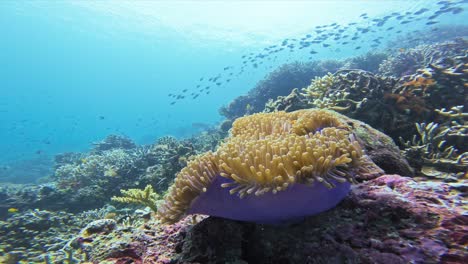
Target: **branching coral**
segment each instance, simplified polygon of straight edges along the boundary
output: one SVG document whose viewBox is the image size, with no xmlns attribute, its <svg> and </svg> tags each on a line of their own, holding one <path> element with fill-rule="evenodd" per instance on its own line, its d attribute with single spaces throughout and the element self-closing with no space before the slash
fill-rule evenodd
<svg viewBox="0 0 468 264">
<path fill-rule="evenodd" d="M 311 107 L 312 105 L 304 95 L 300 93 L 298 88 L 294 88 L 289 95 L 285 96 L 279 96 L 276 100 L 270 99 L 265 105 L 264 113 L 265 112 L 269 113 L 267 112 L 284 111 L 289 112 L 301 109 L 305 109 Z"/>
<path fill-rule="evenodd" d="M 336 80 L 335 76 L 331 73 L 327 73 L 329 74 L 319 77 L 318 76 L 314 78 L 309 86 L 303 89 L 304 94 L 306 97 L 317 98 L 323 98 L 325 94 L 328 90 L 334 84 Z"/>
<path fill-rule="evenodd" d="M 360 116 L 367 115 L 370 110 L 377 107 L 382 100 L 383 94 L 386 90 L 390 90 L 395 81 L 390 78 L 381 78 L 369 72 L 358 70 L 340 70 L 333 75 L 329 74 L 319 79 L 314 80 L 310 86 L 304 89 L 305 93 L 303 94 L 311 103 L 313 107 L 330 109 L 348 114 L 352 116 Z"/>
<path fill-rule="evenodd" d="M 379 67 L 379 72 L 387 76 L 401 77 L 405 75 L 413 74 L 417 69 L 426 67 L 430 64 L 444 57 L 456 56 L 465 53 L 466 49 L 467 41 L 463 39 L 456 39 L 453 41 L 429 45 L 420 45 L 414 48 L 401 51 L 394 56 L 389 56 L 388 59 L 384 60 Z"/>
<path fill-rule="evenodd" d="M 329 73 L 322 77 L 316 77 L 312 80 L 311 85 L 301 90 L 305 93 L 301 94 L 310 101 L 310 106 L 311 106 L 323 109 L 331 109 L 337 111 L 344 111 L 349 109 L 351 105 L 342 106 L 343 103 L 352 102 L 354 101 L 347 97 L 351 94 L 346 91 L 337 91 L 331 92 L 332 88 L 338 82 L 338 78 L 334 75 Z"/>
<path fill-rule="evenodd" d="M 415 69 L 401 77 L 392 90 L 386 94 L 387 103 L 396 107 L 399 113 L 395 113 L 396 117 L 411 125 L 416 122 L 429 122 L 437 120 L 438 116 L 432 111 L 439 108 L 450 108 L 459 105 L 465 105 L 468 103 L 466 95 L 466 84 L 468 80 L 468 56 L 466 53 L 466 40 L 461 40 L 434 45 L 428 45 L 417 47 L 416 50 L 427 57 L 422 64 L 416 64 L 421 68 Z M 414 132 L 414 130 L 408 127 L 404 131 Z"/>
<path fill-rule="evenodd" d="M 149 207 L 153 212 L 157 212 L 157 208 L 156 204 L 160 196 L 153 189 L 152 185 L 147 185 L 144 190 L 136 189 L 120 190 L 123 196 L 119 197 L 115 196 L 111 198 L 113 202 L 114 201 L 123 203 L 127 203 L 140 204 Z"/>
<path fill-rule="evenodd" d="M 320 191 L 321 195 L 327 195 L 326 188 L 340 190 L 329 202 L 321 210 L 333 206 L 347 194 L 345 182 L 353 182 L 356 174 L 374 173 L 379 174 L 383 172 L 365 156 L 346 124 L 341 123 L 334 112 L 323 110 L 302 110 L 289 113 L 283 112 L 256 114 L 238 119 L 234 122 L 230 137 L 214 153 L 209 152 L 194 159 L 178 174 L 174 184 L 170 189 L 158 211 L 158 216 L 163 222 L 172 223 L 178 220 L 186 213 L 201 212 L 241 220 L 268 220 L 287 219 L 289 210 L 289 217 L 305 215 L 318 211 L 312 204 L 310 210 L 292 207 L 284 211 L 285 216 L 280 215 L 280 211 L 275 212 L 274 204 L 269 203 L 269 199 L 287 198 L 288 192 L 294 192 L 301 197 L 307 193 L 309 197 L 313 197 L 314 187 L 325 188 Z M 221 211 L 217 211 L 217 206 L 212 203 L 225 202 Z M 242 211 L 242 207 L 247 208 L 248 214 Z M 216 201 L 208 200 L 215 197 Z M 228 207 L 231 202 L 234 207 Z M 242 198 L 247 199 L 243 203 Z"/>
<path fill-rule="evenodd" d="M 333 74 L 329 73 L 322 77 L 316 77 L 312 80 L 311 84 L 307 87 L 301 90 L 305 93 L 300 94 L 305 97 L 309 102 L 310 106 L 311 106 L 323 109 L 332 109 L 338 111 L 347 109 L 347 107 L 342 107 L 338 106 L 339 102 L 345 100 L 349 93 L 345 92 L 339 92 L 331 95 L 327 95 L 329 91 L 336 82 L 338 80 Z"/>
<path fill-rule="evenodd" d="M 287 95 L 296 87 L 304 87 L 310 83 L 310 80 L 316 76 L 321 76 L 329 72 L 334 72 L 340 68 L 343 64 L 342 62 L 334 60 L 326 60 L 324 61 L 303 63 L 301 62 L 288 63 L 281 66 L 269 74 L 262 80 L 256 84 L 254 88 L 250 90 L 247 95 L 239 96 L 227 106 L 220 108 L 220 114 L 231 120 L 246 114 L 261 112 L 269 99 Z"/>
<path fill-rule="evenodd" d="M 404 154 L 409 160 L 422 160 L 422 164 L 419 166 L 426 165 L 436 166 L 443 169 L 452 168 L 459 170 L 464 170 L 468 169 L 468 152 L 460 153 L 454 146 L 446 144 L 450 136 L 460 136 L 466 138 L 468 127 L 466 124 L 462 125 L 456 124 L 454 127 L 446 125 L 439 126 L 441 125 L 432 122 L 430 123 L 417 123 L 416 125 L 418 136 L 414 135 L 412 140 L 404 142 L 400 137 L 400 139 L 405 147 Z M 460 128 L 464 130 L 461 133 Z"/>
<path fill-rule="evenodd" d="M 436 112 L 441 115 L 451 118 L 468 118 L 468 113 L 463 113 L 463 106 L 461 105 L 459 106 L 455 106 L 450 109 L 451 110 L 446 110 L 445 108 L 439 109 L 435 109 Z"/>
</svg>

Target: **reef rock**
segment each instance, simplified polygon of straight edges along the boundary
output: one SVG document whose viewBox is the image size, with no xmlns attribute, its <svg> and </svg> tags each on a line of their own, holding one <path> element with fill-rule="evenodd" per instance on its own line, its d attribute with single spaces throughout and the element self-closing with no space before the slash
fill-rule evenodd
<svg viewBox="0 0 468 264">
<path fill-rule="evenodd" d="M 456 183 L 432 182 L 428 181 L 418 182 L 410 178 L 397 175 L 383 175 L 383 176 L 354 186 L 346 199 L 336 207 L 328 211 L 289 225 L 266 225 L 235 221 L 212 217 L 198 219 L 198 223 L 194 225 L 192 217 L 188 217 L 173 225 L 164 225 L 148 223 L 123 240 L 118 231 L 94 239 L 95 250 L 88 251 L 92 261 L 110 261 L 114 263 L 126 263 L 130 261 L 138 263 L 207 263 L 386 263 L 467 263 L 468 257 L 466 246 L 468 239 L 468 204 L 463 196 L 468 189 L 468 182 Z M 113 251 L 104 251 L 111 247 Z"/>
<path fill-rule="evenodd" d="M 347 199 L 337 207 L 325 213 L 307 218 L 304 222 L 289 226 L 275 226 L 248 224 L 215 218 L 209 218 L 190 228 L 179 246 L 180 250 L 176 263 L 193 263 L 197 262 L 208 263 L 222 262 L 251 263 L 339 263 L 349 260 L 358 263 L 468 263 L 468 254 L 466 249 L 468 226 L 467 204 L 458 193 L 467 189 L 467 184 L 458 184 L 423 182 L 416 182 L 408 178 L 395 175 L 386 175 L 354 187 Z"/>
</svg>

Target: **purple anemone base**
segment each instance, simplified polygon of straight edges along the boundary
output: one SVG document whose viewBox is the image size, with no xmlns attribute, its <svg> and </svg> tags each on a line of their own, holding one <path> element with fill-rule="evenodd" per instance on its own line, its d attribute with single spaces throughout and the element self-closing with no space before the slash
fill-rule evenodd
<svg viewBox="0 0 468 264">
<path fill-rule="evenodd" d="M 351 184 L 348 182 L 343 183 L 333 182 L 336 186 L 330 190 L 322 184 L 318 183 L 311 185 L 295 184 L 286 190 L 274 194 L 270 192 L 260 196 L 256 196 L 252 194 L 241 199 L 237 194 L 231 195 L 229 192 L 230 188 L 223 188 L 219 185 L 233 181 L 218 175 L 207 189 L 207 192 L 200 194 L 192 203 L 187 213 L 190 214 L 202 214 L 236 220 L 275 224 L 292 220 L 298 219 L 325 211 L 334 207 L 349 194 Z"/>
</svg>

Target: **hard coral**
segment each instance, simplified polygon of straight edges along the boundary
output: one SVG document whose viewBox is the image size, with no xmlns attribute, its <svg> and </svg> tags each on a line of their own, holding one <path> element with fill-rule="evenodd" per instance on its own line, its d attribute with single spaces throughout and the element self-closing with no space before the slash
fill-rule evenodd
<svg viewBox="0 0 468 264">
<path fill-rule="evenodd" d="M 214 153 L 209 152 L 194 159 L 178 174 L 174 184 L 170 189 L 158 211 L 158 216 L 163 222 L 174 223 L 187 213 L 201 213 L 239 220 L 267 222 L 275 222 L 317 213 L 335 206 L 349 192 L 349 183 L 353 182 L 356 175 L 370 173 L 381 174 L 381 170 L 367 158 L 347 125 L 341 122 L 334 112 L 323 110 L 302 110 L 289 113 L 282 112 L 257 114 L 238 119 L 234 122 L 230 137 Z M 296 205 L 291 206 L 292 199 Z"/>
<path fill-rule="evenodd" d="M 159 194 L 155 192 L 151 185 L 147 185 L 144 190 L 136 189 L 120 190 L 123 196 L 119 197 L 115 196 L 111 198 L 114 201 L 124 203 L 137 204 L 141 204 L 150 208 L 153 212 L 157 211 L 156 201 L 158 200 Z"/>
<path fill-rule="evenodd" d="M 93 143 L 94 146 L 92 152 L 95 153 L 100 153 L 107 150 L 116 149 L 131 149 L 136 148 L 136 146 L 134 142 L 130 139 L 124 136 L 116 135 L 109 135 L 103 140 L 102 141 Z"/>
<path fill-rule="evenodd" d="M 321 76 L 329 72 L 334 72 L 340 68 L 343 64 L 341 61 L 329 60 L 304 63 L 300 62 L 289 63 L 281 66 L 269 74 L 262 80 L 257 83 L 253 89 L 251 89 L 247 95 L 240 96 L 235 99 L 228 105 L 221 108 L 220 113 L 227 118 L 232 120 L 243 115 L 261 112 L 268 101 L 270 99 L 288 95 L 294 88 L 306 86 L 314 76 Z"/>
</svg>

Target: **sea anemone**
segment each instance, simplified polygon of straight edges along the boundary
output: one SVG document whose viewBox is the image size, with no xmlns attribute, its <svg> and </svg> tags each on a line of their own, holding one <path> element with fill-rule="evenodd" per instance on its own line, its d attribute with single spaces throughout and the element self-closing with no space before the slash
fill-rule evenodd
<svg viewBox="0 0 468 264">
<path fill-rule="evenodd" d="M 174 183 L 169 190 L 162 205 L 158 209 L 158 218 L 165 223 L 174 223 L 187 214 L 198 213 L 238 220 L 268 223 L 275 223 L 318 213 L 334 207 L 347 195 L 356 175 L 362 173 L 382 173 L 380 169 L 369 160 L 354 137 L 348 125 L 340 121 L 336 113 L 325 110 L 301 110 L 289 113 L 281 112 L 256 114 L 237 119 L 233 124 L 230 137 L 214 152 L 209 152 L 195 158 L 178 174 Z"/>
</svg>

